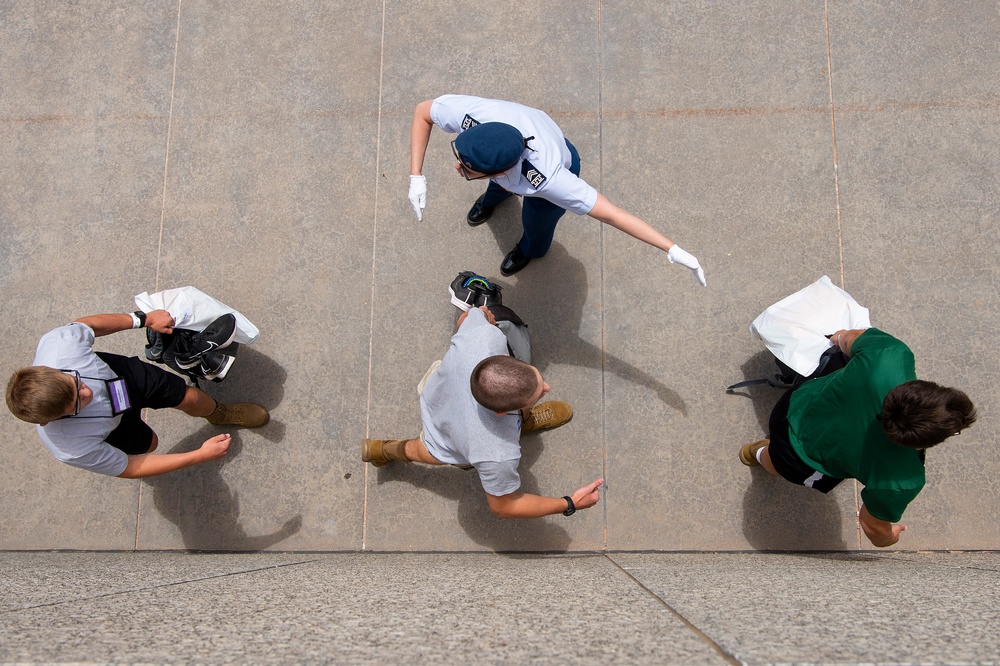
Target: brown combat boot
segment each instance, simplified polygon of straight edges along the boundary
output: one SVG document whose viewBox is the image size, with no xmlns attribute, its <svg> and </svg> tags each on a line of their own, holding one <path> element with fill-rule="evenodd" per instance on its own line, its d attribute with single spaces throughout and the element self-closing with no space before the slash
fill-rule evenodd
<svg viewBox="0 0 1000 666">
<path fill-rule="evenodd" d="M 522 421 L 521 434 L 539 430 L 554 429 L 570 421 L 573 415 L 572 407 L 568 403 L 561 401 L 547 401 L 528 409 L 521 410 Z"/>
<path fill-rule="evenodd" d="M 762 439 L 742 446 L 739 452 L 740 461 L 745 465 L 751 467 L 760 465 L 756 457 L 758 451 L 763 448 L 769 445 L 770 439 Z"/>
<path fill-rule="evenodd" d="M 269 412 L 263 407 L 254 403 L 224 403 L 218 402 L 215 410 L 210 414 L 204 417 L 208 422 L 214 425 L 233 425 L 253 428 L 265 425 L 269 420 Z"/>
<path fill-rule="evenodd" d="M 364 439 L 362 447 L 362 458 L 363 462 L 368 462 L 377 467 L 383 466 L 394 460 L 404 462 L 410 462 L 405 453 L 405 445 L 407 440 L 382 440 Z"/>
</svg>

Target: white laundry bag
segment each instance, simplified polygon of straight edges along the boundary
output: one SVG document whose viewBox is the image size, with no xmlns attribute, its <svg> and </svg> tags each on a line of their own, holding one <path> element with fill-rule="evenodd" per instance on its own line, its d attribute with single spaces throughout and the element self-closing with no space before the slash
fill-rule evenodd
<svg viewBox="0 0 1000 666">
<path fill-rule="evenodd" d="M 828 276 L 824 276 L 814 283 L 770 306 L 751 323 L 750 329 L 777 358 L 802 376 L 807 377 L 816 371 L 823 353 L 833 345 L 827 337 L 839 330 L 864 329 L 871 327 L 868 309 L 861 306 L 850 294 L 833 284 Z"/>
<path fill-rule="evenodd" d="M 213 321 L 224 314 L 233 313 L 237 320 L 237 329 L 234 341 L 243 344 L 253 344 L 259 337 L 259 329 L 239 312 L 192 286 L 170 289 L 150 294 L 146 292 L 135 296 L 135 303 L 145 313 L 161 309 L 166 310 L 175 319 L 175 328 L 197 331 L 201 331 Z"/>
</svg>

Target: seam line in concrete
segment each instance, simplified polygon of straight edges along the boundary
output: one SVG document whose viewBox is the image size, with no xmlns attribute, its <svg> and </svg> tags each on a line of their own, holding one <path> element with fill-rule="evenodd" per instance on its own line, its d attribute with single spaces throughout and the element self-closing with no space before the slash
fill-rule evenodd
<svg viewBox="0 0 1000 666">
<path fill-rule="evenodd" d="M 370 307 L 368 378 L 366 413 L 365 418 L 365 438 L 370 437 L 370 422 L 372 402 L 372 387 L 374 332 L 374 314 L 376 290 L 376 259 L 379 181 L 381 137 L 382 103 L 384 67 L 386 1 L 383 0 L 382 7 L 380 45 L 379 76 L 377 99 L 377 116 L 373 203 L 372 249 Z M 370 465 L 363 463 L 364 469 L 364 486 L 362 512 L 362 531 L 361 550 L 365 552 L 367 543 L 367 515 Z"/>
<path fill-rule="evenodd" d="M 838 245 L 840 269 L 840 277 L 841 287 L 846 289 L 844 261 L 843 236 L 839 187 L 839 166 L 835 120 L 832 65 L 832 55 L 830 39 L 829 10 L 829 1 L 825 0 L 824 5 L 824 15 L 829 103 L 829 108 L 831 128 L 831 137 L 834 177 L 835 208 L 838 236 Z"/>
<path fill-rule="evenodd" d="M 161 195 L 161 212 L 158 236 L 156 262 L 154 273 L 154 292 L 159 290 L 159 276 L 165 218 L 168 176 L 170 143 L 172 124 L 172 120 L 179 46 L 181 11 L 182 0 L 178 0 L 177 7 L 177 19 L 175 27 L 175 40 L 170 93 L 168 107 L 163 178 L 163 185 Z M 133 547 L 133 551 L 139 549 L 138 541 L 140 532 L 143 485 L 141 479 L 137 479 L 139 487 L 136 509 L 136 520 Z M 144 411 L 148 416 L 148 408 Z"/>
<path fill-rule="evenodd" d="M 840 287 L 846 290 L 846 280 L 843 235 L 839 185 L 839 164 L 835 117 L 835 105 L 833 87 L 832 52 L 830 37 L 829 0 L 824 1 L 824 17 L 829 98 L 829 107 L 831 127 L 831 140 L 834 176 L 835 212 L 837 229 L 840 276 Z M 863 548 L 862 537 L 862 531 L 859 518 L 861 505 L 859 495 L 859 483 L 854 479 L 854 495 L 856 515 L 855 536 L 858 549 Z"/>
<path fill-rule="evenodd" d="M 737 666 L 741 666 L 746 663 L 725 649 L 704 632 L 686 618 L 663 599 L 640 581 L 626 569 L 605 553 L 604 557 L 623 573 L 652 598 L 660 604 L 687 628 L 708 645 L 728 663 Z"/>
<path fill-rule="evenodd" d="M 605 308 L 605 259 L 604 226 L 603 222 L 599 226 L 600 274 L 600 293 L 601 375 L 601 408 L 602 476 L 607 484 L 607 457 L 608 453 L 606 419 L 606 382 Z M 599 189 L 603 189 L 603 83 L 604 79 L 603 56 L 603 18 L 601 10 L 601 0 L 597 0 L 598 66 L 599 71 L 598 84 L 598 176 Z M 608 545 L 608 515 L 606 493 L 606 488 L 602 500 L 603 547 L 606 551 Z"/>
<path fill-rule="evenodd" d="M 91 601 L 140 592 L 166 588 L 217 579 L 300 565 L 313 563 L 319 561 L 319 558 L 304 561 L 280 564 L 219 574 L 186 580 L 115 591 L 96 595 L 14 608 L 0 610 L 0 615 L 15 613 L 21 611 L 53 607 L 87 601 Z"/>
</svg>

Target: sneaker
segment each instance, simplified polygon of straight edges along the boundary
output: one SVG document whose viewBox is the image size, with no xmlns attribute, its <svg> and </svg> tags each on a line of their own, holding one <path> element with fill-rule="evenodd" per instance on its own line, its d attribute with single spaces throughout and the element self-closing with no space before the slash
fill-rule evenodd
<svg viewBox="0 0 1000 666">
<path fill-rule="evenodd" d="M 146 330 L 147 343 L 145 347 L 145 355 L 148 360 L 156 362 L 161 362 L 163 357 L 164 347 L 163 334 L 148 328 Z"/>
<path fill-rule="evenodd" d="M 567 423 L 572 419 L 573 413 L 572 407 L 568 403 L 560 401 L 547 401 L 528 409 L 521 411 L 522 417 L 521 434 L 539 430 L 554 429 Z"/>
<path fill-rule="evenodd" d="M 499 288 L 492 284 L 485 278 L 469 271 L 464 271 L 454 279 L 449 287 L 449 291 L 451 298 L 451 303 L 460 309 L 466 312 L 477 305 L 480 292 L 484 291 L 499 295 Z"/>
<path fill-rule="evenodd" d="M 477 291 L 477 295 L 474 303 L 474 307 L 478 307 L 485 306 L 490 307 L 502 305 L 502 287 L 494 283 L 484 280 L 486 287 L 480 285 Z"/>
<path fill-rule="evenodd" d="M 233 342 L 236 334 L 236 319 L 234 314 L 229 313 L 216 319 L 203 330 L 192 338 L 189 350 L 184 353 L 178 353 L 175 359 L 178 366 L 183 369 L 189 369 L 199 364 L 203 355 L 207 353 L 223 349 Z"/>
<path fill-rule="evenodd" d="M 769 439 L 762 439 L 742 446 L 739 452 L 740 461 L 747 466 L 759 466 L 760 464 L 756 457 L 758 451 L 763 448 L 769 445 Z"/>
<path fill-rule="evenodd" d="M 201 357 L 199 369 L 202 376 L 206 379 L 216 382 L 221 382 L 226 376 L 235 361 L 235 357 L 222 352 L 208 352 Z"/>
</svg>

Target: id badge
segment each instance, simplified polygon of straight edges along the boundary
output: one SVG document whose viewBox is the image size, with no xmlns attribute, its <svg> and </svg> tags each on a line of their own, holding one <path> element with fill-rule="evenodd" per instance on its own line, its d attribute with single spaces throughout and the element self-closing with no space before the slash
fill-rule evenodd
<svg viewBox="0 0 1000 666">
<path fill-rule="evenodd" d="M 119 378 L 112 380 L 106 380 L 106 383 L 112 408 L 112 416 L 117 416 L 132 409 L 127 387 L 124 379 Z"/>
</svg>

